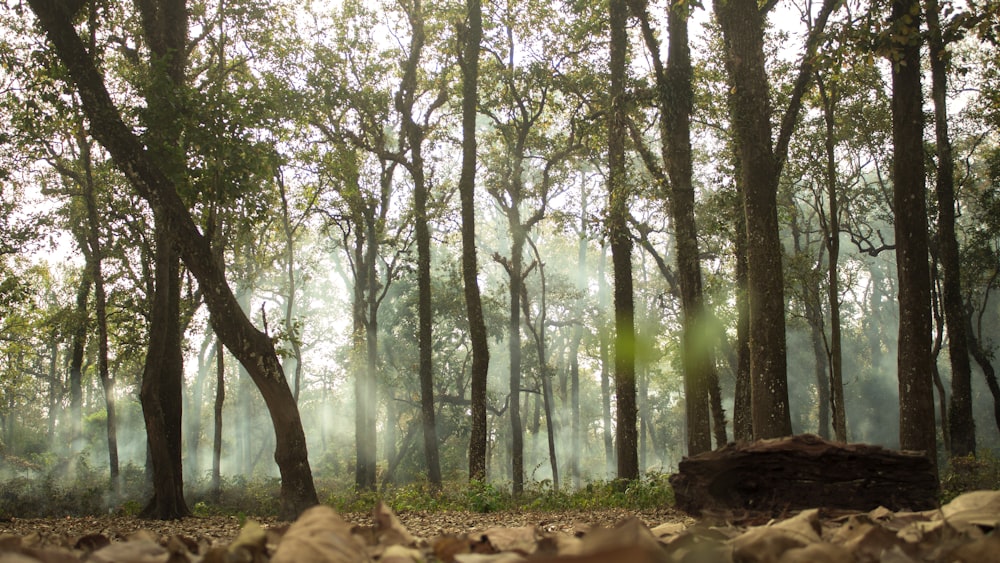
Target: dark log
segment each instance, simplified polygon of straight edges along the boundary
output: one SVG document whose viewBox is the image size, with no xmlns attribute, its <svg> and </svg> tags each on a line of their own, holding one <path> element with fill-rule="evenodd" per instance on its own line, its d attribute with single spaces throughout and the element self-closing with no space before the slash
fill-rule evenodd
<svg viewBox="0 0 1000 563">
<path fill-rule="evenodd" d="M 732 510 L 779 513 L 808 508 L 824 508 L 868 511 L 881 506 L 894 510 L 928 510 L 938 506 L 939 482 L 930 460 L 921 452 L 896 451 L 865 444 L 840 444 L 827 441 L 817 436 L 808 434 L 741 444 L 730 444 L 718 450 L 683 459 L 679 465 L 679 472 L 670 477 L 677 507 L 691 514 L 698 515 L 705 511 Z"/>
</svg>

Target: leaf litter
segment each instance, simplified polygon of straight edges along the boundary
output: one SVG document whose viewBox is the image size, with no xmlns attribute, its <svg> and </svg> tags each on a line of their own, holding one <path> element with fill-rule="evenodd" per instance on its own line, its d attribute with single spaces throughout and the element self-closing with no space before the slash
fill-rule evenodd
<svg viewBox="0 0 1000 563">
<path fill-rule="evenodd" d="M 608 561 L 710 563 L 826 563 L 853 561 L 860 563 L 913 563 L 930 561 L 980 563 L 1000 562 L 1000 491 L 978 491 L 962 495 L 937 510 L 918 512 L 892 512 L 881 507 L 866 513 L 809 509 L 774 520 L 758 514 L 715 513 L 695 520 L 668 508 L 656 511 L 601 510 L 597 511 L 472 513 L 450 512 L 409 512 L 398 515 L 380 502 L 370 515 L 342 515 L 325 505 L 309 508 L 292 524 L 265 519 L 241 521 L 236 518 L 189 518 L 172 522 L 147 521 L 128 517 L 106 517 L 47 519 L 12 519 L 0 523 L 0 563 L 349 563 L 360 562 L 409 563 L 514 563 L 526 561 L 548 563 L 592 563 Z"/>
</svg>

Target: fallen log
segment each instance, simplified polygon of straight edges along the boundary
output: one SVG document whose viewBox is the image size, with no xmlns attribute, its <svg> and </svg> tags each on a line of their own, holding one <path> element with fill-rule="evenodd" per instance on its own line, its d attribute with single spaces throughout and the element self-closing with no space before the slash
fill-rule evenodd
<svg viewBox="0 0 1000 563">
<path fill-rule="evenodd" d="M 867 511 L 883 506 L 891 510 L 928 510 L 938 506 L 938 479 L 930 460 L 921 452 L 897 451 L 867 444 L 841 444 L 827 441 L 817 436 L 807 434 L 742 444 L 730 444 L 718 450 L 682 459 L 678 472 L 670 477 L 678 508 L 696 516 L 707 510 L 742 510 L 777 513 L 808 508 L 825 508 Z"/>
</svg>

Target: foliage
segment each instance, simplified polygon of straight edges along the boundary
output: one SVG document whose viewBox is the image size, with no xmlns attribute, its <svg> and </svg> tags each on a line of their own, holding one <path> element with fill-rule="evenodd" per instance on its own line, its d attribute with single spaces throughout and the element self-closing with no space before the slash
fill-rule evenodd
<svg viewBox="0 0 1000 563">
<path fill-rule="evenodd" d="M 942 472 L 940 480 L 941 488 L 941 504 L 946 503 L 963 493 L 978 490 L 1000 490 L 1000 461 L 991 450 L 985 450 L 978 455 L 952 458 Z"/>
</svg>

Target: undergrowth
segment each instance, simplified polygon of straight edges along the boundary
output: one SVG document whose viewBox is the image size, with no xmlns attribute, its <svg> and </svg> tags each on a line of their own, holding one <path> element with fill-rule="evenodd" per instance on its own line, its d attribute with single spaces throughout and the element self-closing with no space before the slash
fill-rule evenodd
<svg viewBox="0 0 1000 563">
<path fill-rule="evenodd" d="M 516 497 L 511 494 L 509 483 L 449 481 L 438 491 L 425 481 L 402 485 L 388 485 L 377 491 L 357 491 L 350 484 L 321 480 L 316 481 L 319 500 L 341 512 L 369 512 L 381 500 L 397 512 L 426 511 L 467 511 L 481 513 L 518 510 L 548 511 L 611 508 L 647 509 L 673 505 L 673 494 L 665 474 L 650 473 L 636 481 L 595 481 L 573 490 L 555 489 L 550 481 L 527 483 L 524 492 Z M 30 476 L 11 476 L 0 482 L 0 517 L 32 518 L 110 514 L 124 516 L 136 516 L 149 498 L 149 486 L 141 469 L 131 466 L 124 470 L 120 495 L 111 495 L 106 472 L 84 465 L 76 468 L 76 478 L 53 470 Z M 234 516 L 238 518 L 276 516 L 280 507 L 280 481 L 276 478 L 256 478 L 233 477 L 224 479 L 214 491 L 206 478 L 189 484 L 185 496 L 188 505 L 195 516 Z"/>
<path fill-rule="evenodd" d="M 941 499 L 942 504 L 947 503 L 962 493 L 977 490 L 1000 490 L 1000 461 L 991 450 L 985 449 L 976 456 L 968 456 L 951 459 L 941 473 L 940 479 Z"/>
<path fill-rule="evenodd" d="M 675 500 L 666 474 L 652 472 L 635 481 L 592 481 L 577 489 L 556 488 L 547 480 L 529 483 L 517 498 L 510 493 L 510 483 L 468 482 L 459 478 L 448 482 L 438 491 L 425 481 L 402 485 L 388 485 L 377 491 L 356 491 L 352 484 L 317 478 L 316 485 L 320 501 L 342 512 L 368 512 L 381 500 L 397 512 L 424 511 L 467 511 L 480 513 L 522 510 L 542 511 L 589 510 L 612 508 L 647 509 L 671 506 Z M 92 467 L 81 460 L 70 470 L 58 465 L 30 471 L 8 472 L 0 480 L 0 518 L 26 518 L 110 514 L 135 516 L 149 498 L 150 488 L 143 468 L 129 465 L 122 469 L 120 494 L 111 494 L 106 469 Z M 279 510 L 280 481 L 276 478 L 223 478 L 217 491 L 212 491 L 207 478 L 189 482 L 185 498 L 195 516 L 233 516 L 241 518 L 275 516 Z M 1000 490 L 1000 459 L 985 448 L 978 456 L 951 459 L 942 470 L 940 483 L 942 505 L 966 491 L 985 489 Z"/>
</svg>

